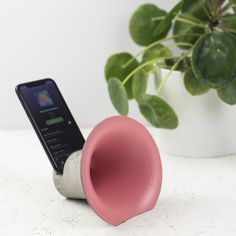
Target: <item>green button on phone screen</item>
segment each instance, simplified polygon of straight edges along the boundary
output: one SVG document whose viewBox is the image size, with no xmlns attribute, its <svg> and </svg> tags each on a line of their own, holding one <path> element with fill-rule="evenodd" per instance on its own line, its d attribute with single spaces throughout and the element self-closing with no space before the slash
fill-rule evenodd
<svg viewBox="0 0 236 236">
<path fill-rule="evenodd" d="M 52 119 L 46 120 L 46 123 L 48 126 L 63 122 L 64 121 L 63 117 L 59 116 L 61 117 L 57 117 Z"/>
</svg>

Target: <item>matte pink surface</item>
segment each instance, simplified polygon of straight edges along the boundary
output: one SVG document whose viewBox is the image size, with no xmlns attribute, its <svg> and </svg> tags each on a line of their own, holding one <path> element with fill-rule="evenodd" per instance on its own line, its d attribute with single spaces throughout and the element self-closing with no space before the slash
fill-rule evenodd
<svg viewBox="0 0 236 236">
<path fill-rule="evenodd" d="M 95 127 L 86 141 L 82 154 L 81 174 L 84 190 L 88 201 L 91 206 L 99 216 L 109 223 L 117 225 L 136 215 L 140 214 L 153 208 L 157 201 L 161 189 L 162 177 L 162 170 L 159 152 L 154 140 L 144 126 L 133 119 L 122 116 L 116 116 L 104 120 Z"/>
</svg>

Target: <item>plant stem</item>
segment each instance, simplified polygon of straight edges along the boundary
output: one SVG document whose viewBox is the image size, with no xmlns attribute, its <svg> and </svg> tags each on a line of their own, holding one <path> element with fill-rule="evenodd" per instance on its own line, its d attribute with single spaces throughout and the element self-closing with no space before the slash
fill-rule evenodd
<svg viewBox="0 0 236 236">
<path fill-rule="evenodd" d="M 233 3 L 230 4 L 232 8 L 236 7 L 236 3 L 231 2 Z"/>
<path fill-rule="evenodd" d="M 200 3 L 203 10 L 209 19 L 212 17 L 210 11 L 209 13 L 209 9 L 205 6 L 205 4 L 203 0 L 200 0 Z"/>
<path fill-rule="evenodd" d="M 220 0 L 214 0 L 214 2 L 213 0 L 211 4 L 212 6 L 213 15 L 216 16 L 218 15 L 221 4 L 220 6 Z"/>
<path fill-rule="evenodd" d="M 154 17 L 150 20 L 155 21 L 162 20 L 166 17 L 162 16 L 158 16 L 160 17 Z"/>
<path fill-rule="evenodd" d="M 161 66 L 160 69 L 171 69 L 171 66 Z"/>
<path fill-rule="evenodd" d="M 134 70 L 123 80 L 122 84 L 125 85 L 132 76 L 141 69 L 150 64 L 152 64 L 156 62 L 158 62 L 158 61 L 157 57 L 156 59 L 151 60 L 144 63 L 139 66 Z M 163 60 L 167 58 L 161 58 L 163 59 L 159 61 L 163 61 Z"/>
<path fill-rule="evenodd" d="M 224 7 L 223 4 L 224 6 L 224 4 L 226 0 L 217 0 L 217 7 L 216 5 L 217 9 L 217 16 L 221 15 L 221 11 L 222 9 L 224 13 L 225 9 L 227 9 L 227 10 L 231 8 L 231 3 L 226 3 Z M 230 6 L 227 6 L 228 5 Z M 223 5 L 223 8 L 222 7 Z"/>
<path fill-rule="evenodd" d="M 224 16 L 224 21 L 229 21 L 236 20 L 236 15 L 229 15 L 227 16 L 228 15 Z"/>
<path fill-rule="evenodd" d="M 231 8 L 232 4 L 230 3 L 228 3 L 220 10 L 219 15 L 221 15 L 226 12 Z"/>
<path fill-rule="evenodd" d="M 155 88 L 159 85 L 160 79 L 160 69 L 162 68 L 158 67 L 158 71 L 157 69 L 154 73 L 154 88 Z"/>
<path fill-rule="evenodd" d="M 147 73 L 151 74 L 159 71 L 160 71 L 160 67 L 162 66 L 159 65 L 155 67 Z"/>
<path fill-rule="evenodd" d="M 236 33 L 236 30 L 234 29 L 223 27 L 224 30 L 227 31 L 234 33 Z"/>
<path fill-rule="evenodd" d="M 212 17 L 214 17 L 214 13 L 212 7 L 212 1 L 211 0 L 207 0 L 206 2 L 207 8 L 210 13 Z M 203 2 L 203 1 L 202 0 L 202 2 Z"/>
<path fill-rule="evenodd" d="M 188 19 L 184 18 L 179 16 L 179 17 L 176 18 L 176 21 L 178 21 L 186 23 L 200 28 L 205 28 L 205 25 L 203 24 L 197 23 Z"/>
<path fill-rule="evenodd" d="M 182 46 L 193 47 L 194 45 L 190 43 L 182 42 L 176 42 L 177 47 L 178 46 Z"/>
<path fill-rule="evenodd" d="M 185 59 L 192 50 L 194 48 L 191 48 L 181 56 L 171 68 L 167 75 L 165 76 L 161 82 L 160 86 L 156 89 L 156 95 L 158 95 L 163 87 L 165 83 L 169 77 L 179 64 L 183 59 Z"/>
<path fill-rule="evenodd" d="M 194 36 L 198 37 L 202 35 L 203 34 L 193 33 L 190 33 L 186 34 L 180 34 L 172 35 L 168 37 L 161 39 L 147 46 L 142 50 L 139 52 L 126 63 L 121 67 L 125 68 L 131 63 L 139 56 L 145 52 L 146 51 L 166 41 L 171 40 L 177 38 L 190 36 Z"/>
</svg>

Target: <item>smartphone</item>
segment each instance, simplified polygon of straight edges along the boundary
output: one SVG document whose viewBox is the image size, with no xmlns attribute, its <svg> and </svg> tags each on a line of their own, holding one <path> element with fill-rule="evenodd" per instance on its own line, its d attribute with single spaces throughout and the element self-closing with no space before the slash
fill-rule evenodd
<svg viewBox="0 0 236 236">
<path fill-rule="evenodd" d="M 64 99 L 55 82 L 51 79 L 43 79 L 41 80 L 20 84 L 16 86 L 16 92 L 22 104 L 25 111 L 28 116 L 35 131 L 54 169 L 57 173 L 62 174 L 65 161 L 72 152 L 82 149 L 85 141 L 83 136 L 72 115 Z"/>
</svg>

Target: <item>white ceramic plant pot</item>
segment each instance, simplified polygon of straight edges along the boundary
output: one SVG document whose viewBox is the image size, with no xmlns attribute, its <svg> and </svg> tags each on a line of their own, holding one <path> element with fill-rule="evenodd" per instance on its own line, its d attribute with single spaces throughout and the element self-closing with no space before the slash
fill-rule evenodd
<svg viewBox="0 0 236 236">
<path fill-rule="evenodd" d="M 177 129 L 173 130 L 157 129 L 153 132 L 160 148 L 163 151 L 180 156 L 193 157 L 213 157 L 224 156 L 236 153 L 236 106 L 231 106 L 226 104 L 219 99 L 215 90 L 212 90 L 205 94 L 200 96 L 192 96 L 185 90 L 183 79 L 183 74 L 179 72 L 173 72 L 167 81 L 160 95 L 167 100 L 170 105 L 174 108 L 179 118 L 179 125 Z M 161 79 L 170 71 L 167 70 L 161 70 Z"/>
</svg>

